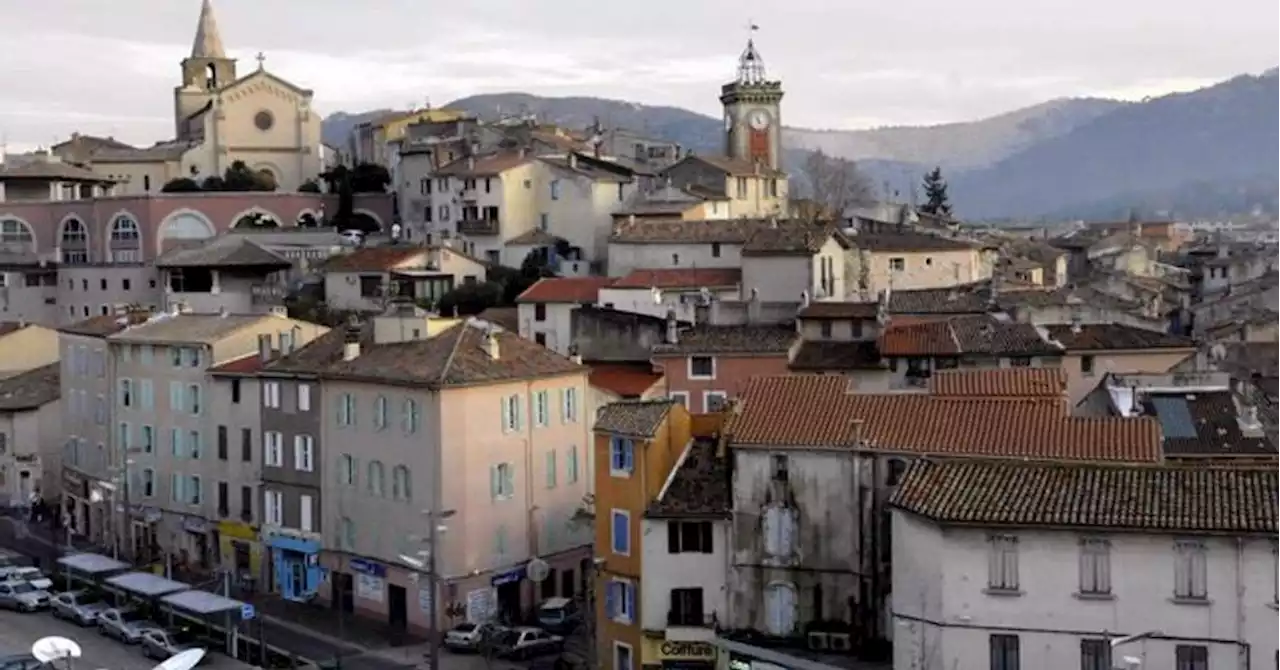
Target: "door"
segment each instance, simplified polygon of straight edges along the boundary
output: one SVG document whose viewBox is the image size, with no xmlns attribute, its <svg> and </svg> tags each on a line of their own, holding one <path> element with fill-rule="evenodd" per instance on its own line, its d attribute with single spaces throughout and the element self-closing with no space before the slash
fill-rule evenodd
<svg viewBox="0 0 1280 670">
<path fill-rule="evenodd" d="M 331 608 L 344 613 L 353 613 L 354 581 L 352 575 L 348 573 L 336 572 L 331 574 L 330 580 L 331 584 Z"/>
<path fill-rule="evenodd" d="M 407 629 L 407 600 L 406 589 L 402 586 L 388 583 L 388 621 L 394 640 Z"/>
<path fill-rule="evenodd" d="M 290 591 L 286 596 L 295 598 L 300 597 L 307 591 L 306 586 L 306 567 L 304 563 L 293 559 L 289 564 Z"/>
</svg>

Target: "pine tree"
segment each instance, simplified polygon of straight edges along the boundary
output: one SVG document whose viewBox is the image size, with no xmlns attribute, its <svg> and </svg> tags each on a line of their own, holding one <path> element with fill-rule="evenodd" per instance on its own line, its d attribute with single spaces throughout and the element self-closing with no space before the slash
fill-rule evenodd
<svg viewBox="0 0 1280 670">
<path fill-rule="evenodd" d="M 948 185 L 942 173 L 939 165 L 931 171 L 925 174 L 923 182 L 924 193 L 927 201 L 919 209 L 923 212 L 936 216 L 949 217 L 952 209 L 948 198 Z"/>
</svg>

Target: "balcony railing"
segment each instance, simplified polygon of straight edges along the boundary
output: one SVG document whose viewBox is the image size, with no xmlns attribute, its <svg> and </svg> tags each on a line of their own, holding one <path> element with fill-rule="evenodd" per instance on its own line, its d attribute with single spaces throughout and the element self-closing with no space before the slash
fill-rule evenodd
<svg viewBox="0 0 1280 670">
<path fill-rule="evenodd" d="M 279 304 L 287 294 L 287 290 L 285 286 L 278 284 L 256 284 L 251 287 L 251 299 L 253 304 Z"/>
<path fill-rule="evenodd" d="M 495 235 L 499 233 L 500 228 L 500 224 L 498 220 L 483 219 L 465 219 L 458 222 L 457 226 L 459 234 L 472 235 Z"/>
<path fill-rule="evenodd" d="M 715 628 L 717 623 L 714 614 L 705 614 L 697 612 L 688 612 L 674 609 L 667 612 L 667 626 Z"/>
</svg>

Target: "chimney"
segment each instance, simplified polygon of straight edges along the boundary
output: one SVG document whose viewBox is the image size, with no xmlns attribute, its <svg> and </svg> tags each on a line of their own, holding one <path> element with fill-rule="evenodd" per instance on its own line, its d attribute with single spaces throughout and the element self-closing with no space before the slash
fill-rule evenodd
<svg viewBox="0 0 1280 670">
<path fill-rule="evenodd" d="M 491 329 L 485 332 L 485 339 L 484 343 L 486 352 L 490 359 L 495 361 L 500 360 L 500 349 L 498 339 L 494 331 Z"/>
<path fill-rule="evenodd" d="M 476 159 L 474 155 L 468 155 L 467 162 L 468 170 L 475 170 L 476 164 Z"/>
<path fill-rule="evenodd" d="M 359 323 L 354 317 L 349 320 L 344 332 L 343 361 L 351 361 L 359 357 L 361 353 L 361 328 Z"/>
<path fill-rule="evenodd" d="M 666 325 L 666 344 L 678 344 L 678 323 L 676 318 L 676 314 L 674 309 L 667 310 Z"/>
<path fill-rule="evenodd" d="M 1075 334 L 1081 333 L 1082 329 L 1082 319 L 1079 314 L 1073 314 L 1071 317 L 1071 332 Z"/>
<path fill-rule="evenodd" d="M 271 338 L 270 334 L 258 334 L 258 351 L 260 360 L 264 362 L 269 361 L 272 356 Z"/>
<path fill-rule="evenodd" d="M 628 219 L 627 221 L 629 225 L 634 225 L 636 222 L 636 217 L 634 213 L 628 215 Z"/>
</svg>

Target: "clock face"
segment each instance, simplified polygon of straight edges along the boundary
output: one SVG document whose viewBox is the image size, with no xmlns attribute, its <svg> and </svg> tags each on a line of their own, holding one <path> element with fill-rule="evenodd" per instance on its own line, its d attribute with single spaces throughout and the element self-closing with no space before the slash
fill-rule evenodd
<svg viewBox="0 0 1280 670">
<path fill-rule="evenodd" d="M 748 117 L 748 123 L 753 129 L 760 130 L 766 129 L 770 123 L 770 116 L 768 112 L 762 109 L 758 109 L 751 112 Z"/>
</svg>

